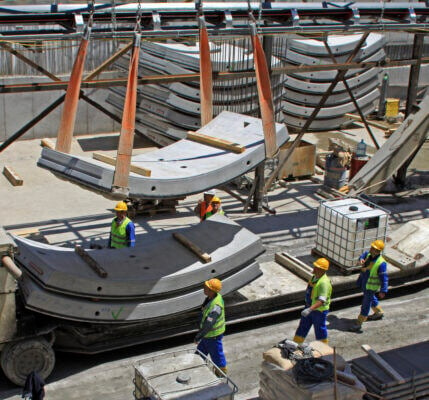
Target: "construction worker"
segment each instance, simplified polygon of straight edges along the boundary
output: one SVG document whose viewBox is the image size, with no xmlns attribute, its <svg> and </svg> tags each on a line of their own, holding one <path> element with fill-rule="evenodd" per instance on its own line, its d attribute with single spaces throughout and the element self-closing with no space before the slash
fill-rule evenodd
<svg viewBox="0 0 429 400">
<path fill-rule="evenodd" d="M 222 340 L 225 329 L 225 319 L 224 302 L 220 292 L 222 288 L 222 282 L 218 279 L 214 278 L 204 282 L 204 293 L 206 296 L 201 308 L 202 312 L 199 329 L 194 341 L 198 343 L 197 350 L 207 356 L 209 353 L 213 362 L 225 373 L 227 372 L 227 365 L 224 353 Z"/>
<path fill-rule="evenodd" d="M 385 245 L 383 240 L 376 240 L 371 243 L 371 247 L 369 251 L 365 251 L 359 258 L 359 262 L 361 266 L 361 272 L 357 281 L 357 285 L 363 290 L 363 298 L 360 313 L 355 323 L 350 329 L 351 332 L 362 333 L 362 324 L 367 320 L 379 320 L 383 318 L 384 314 L 382 309 L 379 305 L 379 299 L 383 299 L 387 293 L 388 287 L 387 264 L 382 256 L 382 252 Z M 373 314 L 369 316 L 370 308 L 373 310 Z"/>
<path fill-rule="evenodd" d="M 224 212 L 221 206 L 221 201 L 219 197 L 215 196 L 214 196 L 211 201 L 211 210 L 207 212 L 206 211 L 205 218 L 206 219 L 216 214 L 224 215 Z"/>
<path fill-rule="evenodd" d="M 297 329 L 293 340 L 298 344 L 303 343 L 312 325 L 314 326 L 315 335 L 317 340 L 328 343 L 328 334 L 326 325 L 326 321 L 331 299 L 332 287 L 330 280 L 326 274 L 329 268 L 329 261 L 324 258 L 320 258 L 313 263 L 313 275 L 309 281 L 306 292 L 305 304 L 305 308 L 301 313 L 300 323 Z"/>
<path fill-rule="evenodd" d="M 194 209 L 194 211 L 199 217 L 201 222 L 207 218 L 207 214 L 211 212 L 212 210 L 212 205 L 211 203 L 213 198 L 215 197 L 216 193 L 215 189 L 211 189 L 204 192 L 203 196 L 203 200 L 199 200 L 197 205 Z"/>
<path fill-rule="evenodd" d="M 132 221 L 127 217 L 127 213 L 128 209 L 127 204 L 123 201 L 119 201 L 116 205 L 114 209 L 116 212 L 116 217 L 112 221 L 108 248 L 114 248 L 135 247 L 135 227 Z"/>
</svg>

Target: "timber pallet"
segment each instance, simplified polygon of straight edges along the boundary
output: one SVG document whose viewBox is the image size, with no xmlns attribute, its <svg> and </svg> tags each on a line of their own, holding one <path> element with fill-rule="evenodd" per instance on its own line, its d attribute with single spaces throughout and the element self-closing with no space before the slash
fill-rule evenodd
<svg viewBox="0 0 429 400">
<path fill-rule="evenodd" d="M 333 259 L 329 257 L 315 248 L 314 247 L 311 251 L 311 255 L 318 257 L 323 257 L 327 259 L 330 263 L 332 265 L 339 269 L 343 274 L 344 275 L 351 275 L 351 274 L 356 272 L 360 272 L 361 267 L 358 266 L 354 267 L 346 267 L 333 260 Z"/>
</svg>

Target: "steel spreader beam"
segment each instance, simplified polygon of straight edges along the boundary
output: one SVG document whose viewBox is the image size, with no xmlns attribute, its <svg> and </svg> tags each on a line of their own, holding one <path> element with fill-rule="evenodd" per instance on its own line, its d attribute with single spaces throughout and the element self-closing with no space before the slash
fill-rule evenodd
<svg viewBox="0 0 429 400">
<path fill-rule="evenodd" d="M 296 31 L 344 31 L 365 30 L 428 29 L 429 7 L 423 2 L 373 2 L 324 2 L 318 3 L 252 3 L 250 13 L 259 22 L 258 33 L 276 33 Z M 142 37 L 199 36 L 198 18 L 199 13 L 203 14 L 210 34 L 227 35 L 241 32 L 245 34 L 249 32 L 249 4 L 245 2 L 227 3 L 205 3 L 197 10 L 193 3 L 141 3 L 141 23 Z M 77 4 L 34 5 L 16 6 L 0 6 L 0 39 L 11 40 L 30 39 L 35 36 L 46 40 L 59 37 L 70 38 L 81 34 L 82 28 L 91 16 L 91 4 Z M 92 37 L 132 37 L 139 5 L 135 3 L 118 5 L 112 8 L 110 4 L 95 4 L 93 16 L 94 23 Z"/>
</svg>

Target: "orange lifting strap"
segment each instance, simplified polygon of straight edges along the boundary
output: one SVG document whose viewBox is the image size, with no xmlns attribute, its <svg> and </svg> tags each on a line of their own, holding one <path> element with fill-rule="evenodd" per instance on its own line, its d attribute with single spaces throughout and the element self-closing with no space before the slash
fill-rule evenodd
<svg viewBox="0 0 429 400">
<path fill-rule="evenodd" d="M 265 54 L 256 31 L 256 27 L 254 23 L 251 26 L 251 34 L 253 49 L 255 70 L 257 82 L 258 94 L 261 116 L 265 141 L 265 153 L 267 158 L 273 158 L 277 151 L 276 133 L 274 109 L 269 72 L 265 55 Z"/>
<path fill-rule="evenodd" d="M 56 150 L 65 153 L 70 153 L 72 140 L 74 129 L 79 98 L 80 94 L 82 78 L 89 40 L 90 33 L 91 29 L 89 25 L 85 29 L 72 70 L 65 97 L 61 120 L 56 143 Z"/>
<path fill-rule="evenodd" d="M 122 197 L 127 196 L 129 191 L 128 184 L 133 146 L 135 127 L 137 96 L 139 57 L 141 35 L 136 33 L 134 37 L 134 45 L 132 55 L 130 60 L 126 94 L 122 119 L 115 170 L 114 178 L 112 187 L 112 191 Z"/>
<path fill-rule="evenodd" d="M 210 49 L 208 35 L 204 19 L 200 17 L 199 41 L 200 59 L 200 94 L 201 122 L 201 126 L 203 126 L 210 122 L 213 118 L 213 99 L 212 68 L 210 56 Z"/>
</svg>

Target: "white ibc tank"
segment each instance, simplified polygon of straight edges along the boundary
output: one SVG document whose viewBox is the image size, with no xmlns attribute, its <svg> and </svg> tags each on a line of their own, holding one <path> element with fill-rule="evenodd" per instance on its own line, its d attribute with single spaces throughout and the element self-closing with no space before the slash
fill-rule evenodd
<svg viewBox="0 0 429 400">
<path fill-rule="evenodd" d="M 317 223 L 316 244 L 315 250 L 339 265 L 346 268 L 353 268 L 357 266 L 359 257 L 364 250 L 369 249 L 371 242 L 377 239 L 385 240 L 387 234 L 388 220 L 388 211 L 383 209 L 372 203 L 358 199 L 347 199 L 322 202 L 319 207 Z"/>
</svg>

